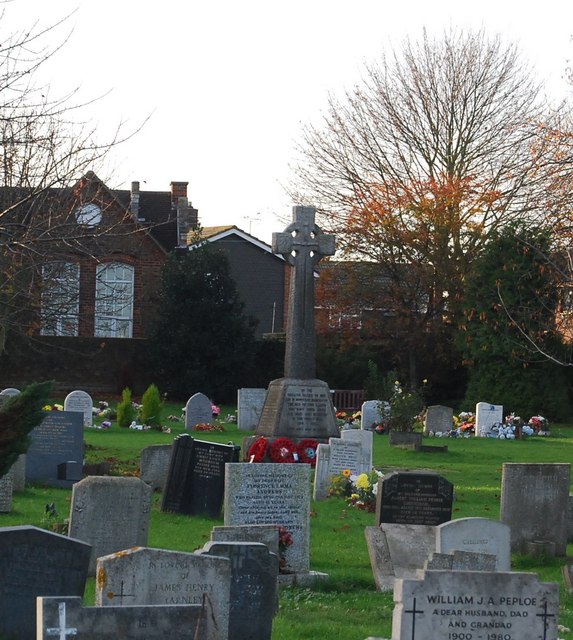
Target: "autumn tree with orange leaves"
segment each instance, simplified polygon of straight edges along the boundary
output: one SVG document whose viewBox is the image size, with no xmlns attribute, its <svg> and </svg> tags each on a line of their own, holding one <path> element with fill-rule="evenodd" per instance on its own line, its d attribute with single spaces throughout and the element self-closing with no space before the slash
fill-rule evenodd
<svg viewBox="0 0 573 640">
<path fill-rule="evenodd" d="M 402 329 L 399 337 L 410 356 L 401 366 L 409 368 L 412 381 L 418 377 L 417 361 L 423 352 L 455 362 L 457 355 L 449 348 L 461 316 L 466 274 L 491 237 L 516 220 L 560 224 L 573 209 L 573 190 L 562 187 L 570 184 L 573 165 L 573 143 L 567 105 L 552 107 L 543 98 L 542 88 L 514 45 L 503 43 L 499 37 L 488 38 L 484 32 L 470 33 L 451 31 L 434 40 L 426 32 L 418 43 L 407 39 L 400 51 L 395 51 L 367 67 L 364 80 L 340 98 L 332 96 L 322 124 L 305 126 L 299 146 L 300 157 L 290 195 L 298 202 L 317 205 L 321 227 L 335 233 L 341 258 L 376 262 L 382 268 L 393 303 L 394 324 Z M 386 333 L 389 341 L 399 336 Z"/>
</svg>

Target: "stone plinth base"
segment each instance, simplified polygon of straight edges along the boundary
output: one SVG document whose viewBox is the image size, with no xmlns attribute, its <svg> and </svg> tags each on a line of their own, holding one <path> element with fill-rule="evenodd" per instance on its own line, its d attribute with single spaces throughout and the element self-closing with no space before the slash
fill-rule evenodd
<svg viewBox="0 0 573 640">
<path fill-rule="evenodd" d="M 255 432 L 257 436 L 276 437 L 283 436 L 296 441 L 306 438 L 314 439 L 320 442 L 328 442 L 329 437 L 339 437 L 339 431 L 336 422 L 335 412 L 329 387 L 326 382 L 316 379 L 301 379 L 281 378 L 270 382 L 258 426 Z"/>
</svg>

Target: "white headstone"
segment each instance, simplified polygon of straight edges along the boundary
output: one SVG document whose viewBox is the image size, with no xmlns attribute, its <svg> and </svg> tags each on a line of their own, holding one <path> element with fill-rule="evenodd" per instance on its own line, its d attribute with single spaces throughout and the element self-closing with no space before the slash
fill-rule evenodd
<svg viewBox="0 0 573 640">
<path fill-rule="evenodd" d="M 476 417 L 475 436 L 486 437 L 490 431 L 492 426 L 497 423 L 503 422 L 503 406 L 490 404 L 485 402 L 480 402 L 476 404 Z"/>
<path fill-rule="evenodd" d="M 446 522 L 436 527 L 436 551 L 445 554 L 455 550 L 494 555 L 496 559 L 495 571 L 511 571 L 510 527 L 502 522 L 486 518 L 474 517 L 468 517 Z"/>
<path fill-rule="evenodd" d="M 559 605 L 559 585 L 552 583 L 541 583 L 536 574 L 528 573 L 461 571 L 438 571 L 430 570 L 415 579 L 397 579 L 394 590 L 394 608 L 392 632 L 392 640 L 479 640 L 524 640 L 528 639 L 557 640 Z"/>
<path fill-rule="evenodd" d="M 366 400 L 361 407 L 361 429 L 368 430 L 372 430 L 382 421 L 384 412 L 384 406 L 388 403 L 378 400 Z"/>
<path fill-rule="evenodd" d="M 190 397 L 186 404 L 185 411 L 185 430 L 192 430 L 195 425 L 200 424 L 209 424 L 213 422 L 212 403 L 208 397 L 202 393 L 196 393 Z"/>
<path fill-rule="evenodd" d="M 373 432 L 369 430 L 355 429 L 341 431 L 341 439 L 344 441 L 353 441 L 361 443 L 362 453 L 361 467 L 364 472 L 371 472 L 373 465 L 372 459 L 373 443 Z"/>
<path fill-rule="evenodd" d="M 350 440 L 344 440 L 340 438 L 329 438 L 329 444 L 318 443 L 316 462 L 313 494 L 314 500 L 322 500 L 327 498 L 331 477 L 340 473 L 345 470 L 349 470 L 352 475 L 358 475 L 362 473 L 371 471 L 371 467 L 364 467 L 361 442 Z"/>
<path fill-rule="evenodd" d="M 262 388 L 242 388 L 238 390 L 238 402 L 237 419 L 238 429 L 242 431 L 248 431 L 255 430 L 258 425 L 259 421 L 266 397 L 266 389 Z"/>
<path fill-rule="evenodd" d="M 83 413 L 83 422 L 85 427 L 93 427 L 93 401 L 91 397 L 87 392 L 80 390 L 76 390 L 69 393 L 64 400 L 64 411 L 71 411 Z"/>
</svg>

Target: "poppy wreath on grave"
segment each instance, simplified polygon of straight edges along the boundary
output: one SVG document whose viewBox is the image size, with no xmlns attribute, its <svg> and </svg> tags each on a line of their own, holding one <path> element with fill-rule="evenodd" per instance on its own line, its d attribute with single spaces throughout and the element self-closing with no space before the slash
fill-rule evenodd
<svg viewBox="0 0 573 640">
<path fill-rule="evenodd" d="M 294 455 L 298 453 L 297 445 L 295 444 L 289 439 L 285 437 L 279 437 L 271 443 L 269 450 L 269 456 L 272 462 L 279 463 L 292 463 L 297 461 Z"/>
<path fill-rule="evenodd" d="M 267 454 L 269 446 L 267 438 L 263 436 L 261 436 L 253 443 L 249 449 L 248 454 L 248 460 L 254 462 L 262 462 L 265 458 Z"/>
<path fill-rule="evenodd" d="M 313 468 L 316 464 L 316 453 L 318 444 L 317 440 L 307 438 L 300 441 L 297 448 L 300 462 L 305 463 L 311 464 Z"/>
</svg>

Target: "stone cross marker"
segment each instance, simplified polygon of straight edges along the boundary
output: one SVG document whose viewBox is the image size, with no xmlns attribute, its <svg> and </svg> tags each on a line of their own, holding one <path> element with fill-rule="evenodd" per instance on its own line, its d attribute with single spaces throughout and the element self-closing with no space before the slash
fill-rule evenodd
<svg viewBox="0 0 573 640">
<path fill-rule="evenodd" d="M 293 210 L 293 222 L 281 233 L 273 233 L 272 243 L 273 253 L 282 255 L 288 263 L 295 267 L 291 280 L 288 316 L 284 374 L 286 378 L 305 379 L 315 379 L 316 364 L 315 359 L 314 298 L 314 268 L 321 258 L 335 253 L 335 236 L 325 234 L 315 223 L 315 208 L 296 206 Z"/>
</svg>

